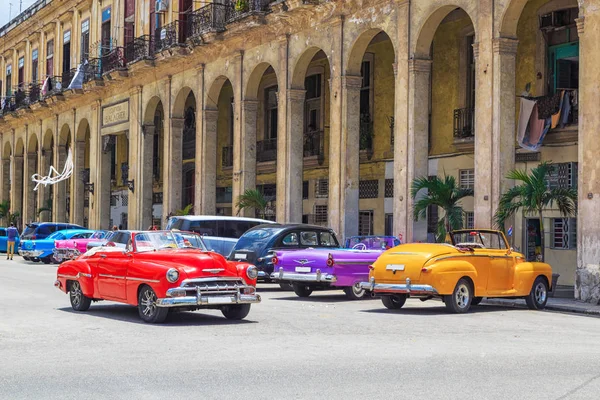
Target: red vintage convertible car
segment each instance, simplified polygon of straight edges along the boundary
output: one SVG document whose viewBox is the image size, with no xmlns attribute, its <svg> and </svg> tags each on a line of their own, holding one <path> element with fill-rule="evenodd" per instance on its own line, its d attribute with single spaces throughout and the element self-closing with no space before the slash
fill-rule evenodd
<svg viewBox="0 0 600 400">
<path fill-rule="evenodd" d="M 109 242 L 106 246 L 93 248 L 76 259 L 62 263 L 57 271 L 56 287 L 69 294 L 72 308 L 77 311 L 88 311 L 92 301 L 103 300 L 115 301 L 137 306 L 141 319 L 150 323 L 159 323 L 165 320 L 171 307 L 186 310 L 209 309 L 220 309 L 227 319 L 243 319 L 249 314 L 251 303 L 259 303 L 261 299 L 256 290 L 257 267 L 248 263 L 228 261 L 218 253 L 208 252 L 199 234 L 165 231 L 131 232 L 131 239 L 125 249 L 114 246 Z"/>
</svg>

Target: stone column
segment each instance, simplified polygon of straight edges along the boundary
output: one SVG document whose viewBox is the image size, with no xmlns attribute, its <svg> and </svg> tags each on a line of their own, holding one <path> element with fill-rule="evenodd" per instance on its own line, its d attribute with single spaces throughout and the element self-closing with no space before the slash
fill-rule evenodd
<svg viewBox="0 0 600 400">
<path fill-rule="evenodd" d="M 52 150 L 42 150 L 40 158 L 40 166 L 39 170 L 40 175 L 45 176 L 49 173 L 50 168 L 53 158 L 53 154 Z M 48 201 L 50 198 L 50 186 L 39 185 L 38 190 L 38 208 L 48 208 Z M 39 220 L 42 222 L 49 222 L 52 218 L 52 213 L 47 211 L 39 214 Z"/>
<path fill-rule="evenodd" d="M 35 199 L 36 194 L 34 190 L 35 183 L 31 180 L 31 176 L 36 173 L 36 161 L 37 153 L 27 153 L 26 156 L 24 176 L 24 194 L 23 202 L 24 200 L 23 209 L 23 224 L 36 220 Z"/>
<path fill-rule="evenodd" d="M 329 176 L 330 188 L 337 187 L 332 196 L 330 191 L 329 204 L 330 224 L 342 239 L 348 237 L 358 235 L 359 192 L 360 148 L 360 91 L 362 84 L 362 76 L 343 76 L 341 82 L 341 102 L 335 105 L 341 105 L 341 122 L 340 129 L 335 132 L 332 130 L 330 136 L 329 163 Z M 340 118 L 332 112 L 331 120 Z"/>
<path fill-rule="evenodd" d="M 10 201 L 10 160 L 10 158 L 2 159 L 1 166 L 0 164 L 1 170 L 0 175 L 1 179 L 0 188 L 0 202 L 6 201 Z"/>
<path fill-rule="evenodd" d="M 303 205 L 302 194 L 303 172 L 303 129 L 305 94 L 306 90 L 294 89 L 287 89 L 287 98 L 280 97 L 280 103 L 285 100 L 285 105 L 287 117 L 287 124 L 286 129 L 278 134 L 277 201 L 277 221 L 283 223 L 298 223 L 302 222 Z"/>
<path fill-rule="evenodd" d="M 11 188 L 11 192 L 10 213 L 19 213 L 20 217 L 17 218 L 18 221 L 23 215 L 23 156 L 21 155 L 19 156 L 12 156 L 12 171 Z"/>
<path fill-rule="evenodd" d="M 195 163 L 194 212 L 196 214 L 200 214 L 204 211 L 203 206 L 203 192 L 201 184 L 202 179 L 203 157 L 203 134 L 204 130 L 203 126 L 204 122 L 204 100 L 205 96 L 204 89 L 205 84 L 204 79 L 204 64 L 197 67 L 198 85 L 198 89 L 196 97 L 197 101 L 196 106 L 196 140 Z"/>
<path fill-rule="evenodd" d="M 154 125 L 145 125 L 143 128 L 143 137 L 140 138 L 141 144 L 141 151 L 138 157 L 138 161 L 142 168 L 140 168 L 136 185 L 135 198 L 139 203 L 138 208 L 138 220 L 141 224 L 141 229 L 146 229 L 152 225 L 153 217 L 153 179 L 154 137 L 156 129 Z"/>
<path fill-rule="evenodd" d="M 492 155 L 491 164 L 486 172 L 492 177 L 491 196 L 491 211 L 493 216 L 497 209 L 501 195 L 513 186 L 513 182 L 505 178 L 510 170 L 514 169 L 515 158 L 516 106 L 515 88 L 517 40 L 508 38 L 496 38 L 493 43 L 494 66 L 493 71 L 493 98 Z M 480 149 L 476 145 L 475 150 L 475 158 L 481 155 Z M 476 161 L 478 165 L 485 165 L 486 159 Z M 487 113 L 490 110 L 482 110 Z"/>
<path fill-rule="evenodd" d="M 183 207 L 181 203 L 182 199 L 182 142 L 184 123 L 184 119 L 171 117 L 171 128 L 169 132 L 165 132 L 165 141 L 167 141 L 165 148 L 165 155 L 163 161 L 164 168 L 163 181 L 163 220 L 165 224 L 169 214 Z"/>
<path fill-rule="evenodd" d="M 405 241 L 427 241 L 427 221 L 422 220 L 414 222 L 413 207 L 416 200 L 413 200 L 410 194 L 412 182 L 415 178 L 428 176 L 428 148 L 429 126 L 429 105 L 431 74 L 431 60 L 423 59 L 411 59 L 408 64 L 409 80 L 408 115 L 408 134 L 405 140 L 400 133 L 395 136 L 401 143 L 396 143 L 396 150 L 399 146 L 406 147 L 406 180 L 400 180 L 401 187 L 394 189 L 399 198 L 405 196 L 406 202 L 406 208 L 402 210 L 406 217 L 406 232 Z"/>
<path fill-rule="evenodd" d="M 133 181 L 133 192 L 128 190 L 129 201 L 128 202 L 128 220 L 127 222 L 129 229 L 147 229 L 150 224 L 146 225 L 142 225 L 142 199 L 144 190 L 142 176 L 145 173 L 142 171 L 150 166 L 150 175 L 152 175 L 152 164 L 151 159 L 143 160 L 143 135 L 141 103 L 141 94 L 142 90 L 141 86 L 135 86 L 129 90 L 130 98 L 130 111 L 131 115 L 127 137 L 129 145 L 128 148 L 128 164 L 129 170 L 128 179 Z"/>
<path fill-rule="evenodd" d="M 105 137 L 102 136 L 100 127 L 101 123 L 100 113 L 101 109 L 99 101 L 92 105 L 92 121 L 90 125 L 90 183 L 94 183 L 94 193 L 90 195 L 90 218 L 89 227 L 92 229 L 109 229 L 110 215 L 110 193 L 111 185 L 110 180 L 111 160 L 110 153 L 104 151 L 104 143 Z"/>
<path fill-rule="evenodd" d="M 254 100 L 244 100 L 242 103 L 242 119 L 241 132 L 234 131 L 234 145 L 233 186 L 232 190 L 233 196 L 233 216 L 238 212 L 236 205 L 238 199 L 245 191 L 256 187 L 256 146 L 258 101 Z M 240 212 L 240 216 L 255 217 L 249 210 L 245 210 Z"/>
<path fill-rule="evenodd" d="M 578 151 L 578 206 L 577 235 L 578 263 L 576 273 L 575 298 L 597 304 L 600 300 L 600 215 L 598 211 L 600 207 L 600 164 L 597 157 L 600 152 L 600 141 L 597 136 L 600 129 L 600 115 L 597 108 L 600 103 L 600 92 L 597 87 L 600 80 L 600 66 L 597 61 L 597 56 L 600 52 L 600 9 L 590 5 L 581 10 L 577 23 L 580 43 L 579 66 L 579 128 Z"/>
<path fill-rule="evenodd" d="M 71 185 L 70 214 L 71 222 L 83 226 L 84 218 L 84 205 L 85 197 L 84 184 L 81 178 L 84 170 L 85 162 L 85 140 L 77 140 L 75 143 L 73 156 L 74 166 L 73 174 L 71 180 Z"/>
<path fill-rule="evenodd" d="M 62 181 L 53 185 L 54 188 L 53 193 L 53 205 L 52 209 L 53 219 L 56 222 L 66 222 L 66 197 L 67 181 Z M 64 145 L 58 145 L 55 152 L 54 163 L 54 168 L 61 172 L 66 162 L 67 151 Z"/>
<path fill-rule="evenodd" d="M 199 142 L 196 147 L 202 149 L 196 156 L 199 161 L 200 167 L 196 169 L 200 171 L 199 179 L 197 184 L 200 195 L 200 209 L 194 212 L 205 215 L 214 215 L 216 212 L 216 175 L 217 153 L 217 129 L 218 109 L 204 109 L 202 112 L 202 130 Z"/>
</svg>

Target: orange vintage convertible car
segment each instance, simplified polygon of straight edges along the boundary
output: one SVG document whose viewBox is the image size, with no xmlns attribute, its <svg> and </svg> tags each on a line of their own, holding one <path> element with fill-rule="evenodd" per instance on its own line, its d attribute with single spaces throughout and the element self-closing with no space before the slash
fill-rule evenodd
<svg viewBox="0 0 600 400">
<path fill-rule="evenodd" d="M 93 248 L 76 259 L 62 263 L 58 269 L 55 286 L 69 295 L 72 308 L 77 311 L 88 311 L 92 301 L 108 300 L 126 303 L 138 307 L 139 315 L 144 322 L 157 323 L 164 322 L 171 307 L 186 310 L 207 309 L 220 309 L 227 319 L 244 319 L 250 311 L 250 305 L 261 300 L 255 289 L 258 271 L 255 266 L 247 263 L 227 261 L 223 256 L 213 252 L 208 252 L 200 236 L 192 233 L 164 231 L 130 232 L 131 237 L 126 248 L 119 248 L 109 242 L 104 246 Z"/>
<path fill-rule="evenodd" d="M 461 313 L 468 311 L 472 305 L 477 305 L 484 297 L 525 298 L 530 309 L 542 309 L 546 306 L 548 292 L 552 281 L 552 270 L 549 264 L 537 262 L 526 262 L 523 255 L 515 252 L 508 246 L 506 238 L 502 232 L 490 230 L 458 230 L 450 233 L 452 244 L 432 244 L 416 243 L 400 245 L 383 253 L 370 268 L 369 282 L 362 282 L 360 287 L 372 291 L 374 296 L 380 296 L 385 307 L 392 309 L 400 309 L 409 297 L 424 300 L 441 297 L 450 312 Z"/>
</svg>

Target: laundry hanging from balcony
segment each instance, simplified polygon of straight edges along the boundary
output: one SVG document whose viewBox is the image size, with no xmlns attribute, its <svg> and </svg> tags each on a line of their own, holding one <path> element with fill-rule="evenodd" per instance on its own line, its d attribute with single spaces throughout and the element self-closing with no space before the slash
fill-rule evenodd
<svg viewBox="0 0 600 400">
<path fill-rule="evenodd" d="M 85 73 L 85 71 L 88 65 L 88 61 L 86 60 L 85 59 L 84 63 L 80 63 L 77 68 L 77 70 L 72 79 L 68 87 L 68 89 L 82 89 Z"/>
</svg>

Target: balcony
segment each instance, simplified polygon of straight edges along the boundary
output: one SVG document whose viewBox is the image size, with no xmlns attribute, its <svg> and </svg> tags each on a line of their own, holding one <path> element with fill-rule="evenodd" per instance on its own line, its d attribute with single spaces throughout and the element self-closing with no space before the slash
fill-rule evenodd
<svg viewBox="0 0 600 400">
<path fill-rule="evenodd" d="M 250 0 L 239 2 L 232 0 L 227 4 L 228 9 L 226 19 L 226 24 L 234 23 L 243 19 L 250 16 L 257 15 L 261 15 L 265 13 L 269 10 L 269 4 L 273 1 L 269 0 Z"/>
<path fill-rule="evenodd" d="M 88 60 L 88 63 L 84 67 L 84 75 L 83 82 L 84 84 L 92 82 L 102 82 L 97 86 L 102 86 L 103 84 L 102 76 L 101 63 L 101 58 L 93 58 Z"/>
<path fill-rule="evenodd" d="M 225 168 L 229 168 L 233 167 L 233 146 L 226 146 L 222 148 L 222 167 Z"/>
<path fill-rule="evenodd" d="M 186 24 L 186 31 L 187 39 L 194 44 L 199 44 L 203 41 L 202 36 L 203 34 L 215 32 L 221 32 L 225 30 L 225 23 L 229 8 L 225 5 L 216 3 L 211 3 L 189 14 Z"/>
<path fill-rule="evenodd" d="M 73 79 L 77 71 L 77 68 L 73 68 L 71 69 L 63 72 L 61 79 L 61 85 L 63 90 L 66 90 L 69 86 Z"/>
<path fill-rule="evenodd" d="M 51 102 L 49 103 L 55 102 L 58 100 L 62 100 L 63 86 L 63 78 L 60 76 L 51 76 L 46 79 L 42 87 L 41 94 L 42 99 Z"/>
<path fill-rule="evenodd" d="M 152 60 L 152 37 L 149 35 L 144 35 L 134 39 L 130 42 L 126 44 L 125 49 L 125 61 L 127 65 L 140 61 L 145 60 Z"/>
<path fill-rule="evenodd" d="M 316 158 L 319 165 L 322 165 L 324 161 L 324 131 L 313 131 L 309 132 L 304 132 L 304 158 Z"/>
<path fill-rule="evenodd" d="M 472 108 L 454 109 L 454 130 L 453 134 L 455 147 L 460 151 L 473 151 L 474 147 L 474 109 Z"/>
<path fill-rule="evenodd" d="M 186 38 L 184 26 L 185 24 L 177 20 L 160 28 L 155 31 L 153 39 L 153 54 L 161 53 L 167 50 L 171 51 L 178 48 L 182 48 L 185 44 L 185 40 Z M 186 53 L 182 51 L 180 55 L 184 55 Z"/>
<path fill-rule="evenodd" d="M 117 80 L 122 77 L 127 77 L 127 64 L 125 56 L 125 47 L 116 47 L 106 54 L 102 56 L 100 65 L 102 75 L 108 75 L 111 80 Z"/>
<path fill-rule="evenodd" d="M 277 138 L 273 138 L 257 142 L 256 152 L 257 162 L 272 162 L 277 160 Z"/>
</svg>

